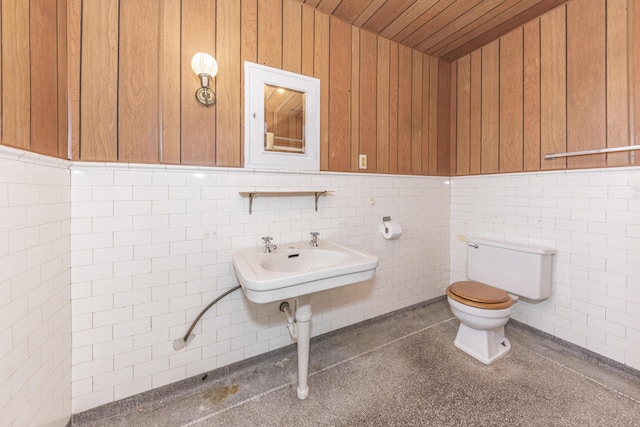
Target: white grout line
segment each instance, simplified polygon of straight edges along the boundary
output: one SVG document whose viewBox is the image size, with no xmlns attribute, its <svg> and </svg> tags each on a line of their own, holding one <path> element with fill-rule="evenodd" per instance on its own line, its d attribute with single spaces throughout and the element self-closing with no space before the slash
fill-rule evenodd
<svg viewBox="0 0 640 427">
<path fill-rule="evenodd" d="M 580 372 L 537 352 L 530 348 L 518 343 L 515 343 L 516 346 L 521 347 L 538 356 L 577 375 L 595 384 L 615 393 L 622 397 L 629 399 L 635 403 L 640 404 L 640 400 L 639 400 L 605 384 Z"/>
<path fill-rule="evenodd" d="M 455 317 L 451 317 L 429 326 L 413 332 L 358 354 L 313 372 L 309 374 L 309 377 L 319 374 L 349 362 L 357 358 L 364 356 L 398 342 L 442 324 L 455 319 Z M 205 416 L 182 425 L 181 427 L 186 427 L 193 426 L 222 413 L 235 408 L 249 402 L 257 400 L 264 396 L 292 385 L 296 383 L 297 379 L 295 381 L 289 382 L 261 393 Z"/>
</svg>

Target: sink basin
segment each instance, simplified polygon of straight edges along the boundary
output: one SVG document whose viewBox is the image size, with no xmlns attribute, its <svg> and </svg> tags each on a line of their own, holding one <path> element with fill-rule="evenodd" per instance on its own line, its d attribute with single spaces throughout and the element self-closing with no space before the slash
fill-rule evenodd
<svg viewBox="0 0 640 427">
<path fill-rule="evenodd" d="M 313 248 L 306 242 L 282 244 L 272 253 L 264 254 L 262 248 L 251 248 L 234 253 L 232 259 L 235 272 L 248 300 L 258 303 L 265 303 L 292 298 L 367 280 L 374 277 L 379 257 L 366 252 L 350 248 L 329 240 L 318 241 L 318 247 Z"/>
<path fill-rule="evenodd" d="M 342 264 L 350 260 L 349 254 L 341 251 L 321 249 L 311 250 L 305 250 L 291 249 L 285 253 L 279 253 L 263 258 L 260 264 L 263 269 L 276 272 L 296 272 L 308 270 L 315 270 L 334 265 Z"/>
<path fill-rule="evenodd" d="M 310 346 L 311 294 L 317 292 L 367 280 L 373 278 L 378 264 L 378 257 L 366 252 L 350 248 L 332 241 L 323 240 L 318 243 L 318 247 L 310 247 L 308 242 L 282 244 L 271 253 L 264 253 L 262 247 L 242 250 L 233 254 L 232 261 L 236 275 L 248 299 L 256 303 L 265 303 L 296 298 L 295 321 L 291 320 L 287 311 L 288 322 L 287 327 L 292 338 L 297 341 L 298 363 L 298 381 L 297 394 L 299 399 L 306 399 L 310 391 L 307 384 Z"/>
</svg>

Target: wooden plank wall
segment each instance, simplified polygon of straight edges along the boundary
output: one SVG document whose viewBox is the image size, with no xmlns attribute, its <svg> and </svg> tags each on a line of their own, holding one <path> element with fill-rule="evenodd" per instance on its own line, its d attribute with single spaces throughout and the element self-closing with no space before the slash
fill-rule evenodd
<svg viewBox="0 0 640 427">
<path fill-rule="evenodd" d="M 456 151 L 455 175 L 487 173 L 531 171 L 553 169 L 606 167 L 636 164 L 631 153 L 603 154 L 547 160 L 543 159 L 546 153 L 577 151 L 630 145 L 637 136 L 638 92 L 638 11 L 632 0 L 573 0 L 452 63 L 452 72 L 456 106 L 452 131 L 452 144 Z"/>
<path fill-rule="evenodd" d="M 629 117 L 629 136 L 630 140 L 633 145 L 640 145 L 640 111 L 640 78 L 638 77 L 640 72 L 640 25 L 637 23 L 640 18 L 640 8 L 635 7 L 634 3 L 628 4 L 627 11 L 628 15 L 627 19 L 628 27 L 632 34 L 631 41 L 629 48 L 633 60 L 629 61 L 628 73 L 629 87 L 629 91 L 634 95 L 629 97 L 629 107 L 630 112 Z"/>
<path fill-rule="evenodd" d="M 77 160 L 241 166 L 243 162 L 243 61 L 247 60 L 320 78 L 322 83 L 321 132 L 322 170 L 392 173 L 447 174 L 448 168 L 438 164 L 438 144 L 449 144 L 438 125 L 438 60 L 399 45 L 289 0 L 62 0 L 40 1 L 1 0 L 0 13 L 2 21 L 0 72 L 2 94 L 0 143 L 55 156 Z M 218 59 L 220 69 L 214 84 L 218 102 L 214 108 L 202 108 L 193 98 L 198 83 L 190 68 L 191 56 L 197 51 L 209 52 Z M 368 169 L 358 169 L 358 154 L 368 155 Z"/>
<path fill-rule="evenodd" d="M 321 78 L 321 170 L 433 175 L 492 173 L 636 164 L 634 154 L 620 153 L 544 161 L 544 153 L 640 144 L 637 129 L 640 122 L 640 41 L 639 8 L 634 0 L 573 0 L 451 64 L 387 40 L 291 0 L 64 0 L 38 1 L 0 0 L 0 72 L 0 143 L 54 156 L 79 160 L 185 164 L 239 167 L 243 165 L 243 61 L 248 60 Z M 214 108 L 203 108 L 193 100 L 198 83 L 190 68 L 190 56 L 200 50 L 216 55 L 221 69 L 214 83 L 219 103 Z M 358 154 L 367 154 L 368 169 L 358 169 Z"/>
<path fill-rule="evenodd" d="M 67 56 L 66 52 L 67 10 L 66 2 L 59 0 L 46 1 L 32 0 L 2 0 L 0 4 L 0 79 L 1 83 L 0 123 L 0 143 L 10 146 L 48 155 L 67 157 Z"/>
<path fill-rule="evenodd" d="M 439 114 L 442 85 L 438 75 L 443 68 L 448 76 L 450 65 L 290 0 L 55 0 L 62 6 L 66 36 L 57 50 L 65 53 L 64 67 L 55 66 L 55 39 L 42 38 L 56 30 L 50 3 L 32 0 L 30 8 L 19 0 L 2 0 L 2 77 L 16 84 L 2 84 L 2 143 L 67 157 L 67 135 L 73 160 L 184 164 L 238 167 L 243 165 L 243 64 L 245 60 L 321 78 L 321 170 L 434 175 L 448 175 L 450 168 L 447 111 Z M 220 69 L 214 83 L 218 104 L 206 109 L 194 100 L 199 81 L 190 68 L 191 56 L 199 50 L 216 56 Z M 67 123 L 66 111 L 71 112 L 70 131 L 58 142 L 46 138 L 56 134 L 57 121 Z M 358 154 L 367 154 L 368 169 L 358 169 Z M 54 99 L 61 93 L 69 98 Z"/>
</svg>

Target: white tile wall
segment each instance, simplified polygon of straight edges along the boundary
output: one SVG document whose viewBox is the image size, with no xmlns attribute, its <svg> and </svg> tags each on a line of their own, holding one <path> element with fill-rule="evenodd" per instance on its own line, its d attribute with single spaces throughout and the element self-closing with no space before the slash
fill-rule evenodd
<svg viewBox="0 0 640 427">
<path fill-rule="evenodd" d="M 74 164 L 70 177 L 69 163 L 0 146 L 0 418 L 9 425 L 64 425 L 70 414 L 117 400 L 287 345 L 291 342 L 276 304 L 254 305 L 238 291 L 209 311 L 195 329 L 196 339 L 185 349 L 176 353 L 171 346 L 208 302 L 237 283 L 229 259 L 235 250 L 259 244 L 260 235 L 270 234 L 279 242 L 308 239 L 308 231 L 319 230 L 322 238 L 335 239 L 379 254 L 380 265 L 374 280 L 313 296 L 313 335 L 317 335 L 443 294 L 446 284 L 464 277 L 466 246 L 457 237 L 471 235 L 507 241 L 555 247 L 552 298 L 539 303 L 518 302 L 513 318 L 640 370 L 640 169 L 632 168 L 452 178 L 450 187 L 443 178 L 323 173 L 294 173 L 229 169 L 97 164 Z M 252 216 L 248 214 L 248 200 L 237 195 L 240 190 L 267 189 L 334 189 L 334 195 L 320 199 L 317 213 L 309 196 L 256 199 Z M 402 239 L 388 243 L 380 237 L 381 217 L 388 214 L 404 226 Z"/>
<path fill-rule="evenodd" d="M 32 425 L 65 426 L 71 417 L 71 336 L 70 303 L 70 188 L 69 163 L 5 147 L 0 147 L 0 423 L 4 426 L 23 426 Z"/>
<path fill-rule="evenodd" d="M 312 334 L 317 335 L 441 295 L 448 281 L 449 186 L 443 178 L 324 173 L 296 173 L 230 169 L 97 164 L 74 164 L 72 171 L 72 232 L 73 394 L 73 412 L 79 412 L 291 344 L 278 303 L 263 305 L 252 304 L 238 291 L 216 304 L 195 328 L 196 339 L 185 349 L 175 352 L 172 341 L 183 336 L 200 310 L 225 290 L 238 285 L 231 263 L 232 252 L 260 244 L 260 236 L 271 235 L 276 243 L 308 240 L 310 231 L 320 231 L 320 239 L 334 239 L 378 254 L 381 260 L 375 280 L 313 295 Z M 238 195 L 239 191 L 266 189 L 299 190 L 309 188 L 335 191 L 331 196 L 321 198 L 316 213 L 313 197 L 256 198 L 249 216 L 249 200 Z M 381 237 L 382 217 L 388 215 L 402 224 L 405 233 L 399 241 L 386 241 Z"/>
<path fill-rule="evenodd" d="M 466 246 L 459 236 L 470 236 L 556 248 L 558 252 L 554 257 L 552 297 L 539 303 L 518 301 L 512 317 L 522 322 L 639 370 L 640 367 L 640 168 L 619 168 L 615 169 L 476 176 L 453 178 L 451 188 L 451 281 L 463 279 L 466 271 Z"/>
</svg>

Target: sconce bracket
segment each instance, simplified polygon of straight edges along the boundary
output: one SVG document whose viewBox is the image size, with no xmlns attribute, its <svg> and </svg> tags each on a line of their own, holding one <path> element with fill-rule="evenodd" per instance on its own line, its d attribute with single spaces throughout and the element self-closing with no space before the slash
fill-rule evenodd
<svg viewBox="0 0 640 427">
<path fill-rule="evenodd" d="M 196 98 L 199 103 L 207 107 L 215 104 L 216 100 L 215 92 L 208 88 L 202 87 L 196 91 Z"/>
<path fill-rule="evenodd" d="M 210 89 L 210 82 L 213 77 L 208 74 L 204 73 L 200 73 L 198 76 L 201 82 L 201 86 L 196 92 L 196 98 L 199 103 L 207 107 L 215 104 L 216 100 L 215 93 L 214 91 Z"/>
</svg>

